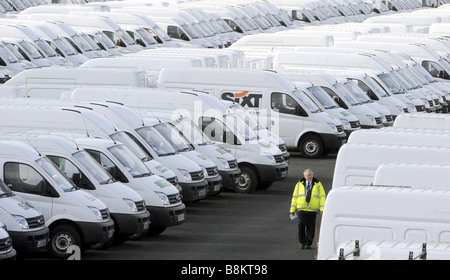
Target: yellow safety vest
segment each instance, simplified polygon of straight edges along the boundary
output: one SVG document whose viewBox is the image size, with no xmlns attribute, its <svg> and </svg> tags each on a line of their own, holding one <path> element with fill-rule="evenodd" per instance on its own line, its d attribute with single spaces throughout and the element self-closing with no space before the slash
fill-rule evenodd
<svg viewBox="0 0 450 280">
<path fill-rule="evenodd" d="M 317 212 L 318 210 L 323 211 L 324 205 L 325 205 L 326 195 L 321 182 L 314 178 L 313 179 L 313 184 L 311 194 L 311 198 L 309 203 L 306 202 L 305 186 L 304 184 L 305 180 L 303 179 L 298 182 L 295 187 L 293 194 L 290 210 L 290 212 L 295 212 L 295 210 L 304 211 Z"/>
</svg>

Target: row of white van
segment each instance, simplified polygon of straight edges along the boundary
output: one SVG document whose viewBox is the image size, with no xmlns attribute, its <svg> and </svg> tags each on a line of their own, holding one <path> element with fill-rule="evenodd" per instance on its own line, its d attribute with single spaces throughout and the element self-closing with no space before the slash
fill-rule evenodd
<svg viewBox="0 0 450 280">
<path fill-rule="evenodd" d="M 396 120 L 393 127 L 376 130 L 363 130 L 353 133 L 346 144 L 339 151 L 334 172 L 332 189 L 328 195 L 321 226 L 318 254 L 318 259 L 409 259 L 411 251 L 414 258 L 421 256 L 427 259 L 450 259 L 448 234 L 449 230 L 448 215 L 448 160 L 449 116 L 440 114 L 402 114 Z M 355 241 L 359 243 L 355 249 Z"/>
</svg>

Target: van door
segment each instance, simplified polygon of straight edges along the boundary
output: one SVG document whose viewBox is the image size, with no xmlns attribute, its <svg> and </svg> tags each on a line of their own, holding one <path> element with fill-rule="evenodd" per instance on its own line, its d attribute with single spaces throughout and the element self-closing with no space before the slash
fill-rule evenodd
<svg viewBox="0 0 450 280">
<path fill-rule="evenodd" d="M 290 146 L 296 146 L 295 140 L 304 127 L 304 118 L 308 117 L 308 113 L 296 100 L 286 93 L 272 92 L 270 96 L 270 115 L 268 116 L 269 120 L 269 127 L 272 132 L 276 133 Z"/>
</svg>

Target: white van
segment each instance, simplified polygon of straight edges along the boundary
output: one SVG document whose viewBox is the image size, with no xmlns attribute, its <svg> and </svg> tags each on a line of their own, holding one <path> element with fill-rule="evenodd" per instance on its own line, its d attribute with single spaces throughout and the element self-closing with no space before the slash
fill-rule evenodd
<svg viewBox="0 0 450 280">
<path fill-rule="evenodd" d="M 428 114 L 424 116 L 420 114 L 403 114 L 398 116 L 394 123 L 393 127 L 404 128 L 415 128 L 430 129 L 434 129 L 443 130 L 450 129 L 450 118 L 448 118 L 446 114 Z"/>
<path fill-rule="evenodd" d="M 100 164 L 91 157 L 89 153 L 84 150 L 79 148 L 73 141 L 65 137 L 54 135 L 28 135 L 20 133 L 1 133 L 1 139 L 7 139 L 18 140 L 29 144 L 53 162 L 74 184 L 78 188 L 80 188 L 100 199 L 108 207 L 111 217 L 114 222 L 114 241 L 120 243 L 125 242 L 129 237 L 138 236 L 147 232 L 150 221 L 150 215 L 147 211 L 142 196 L 127 186 L 118 181 L 114 181 L 111 175 L 104 170 Z"/>
<path fill-rule="evenodd" d="M 145 200 L 146 207 L 150 215 L 150 225 L 148 231 L 149 234 L 154 235 L 160 234 L 168 227 L 179 225 L 185 222 L 186 207 L 182 202 L 181 189 L 177 182 L 171 183 L 165 179 L 151 172 L 145 164 L 125 145 L 108 139 L 90 138 L 75 138 L 76 144 L 91 154 L 103 167 L 107 169 L 114 178 L 138 192 Z"/>
<path fill-rule="evenodd" d="M 20 58 L 16 57 L 15 54 L 10 51 L 7 46 L 1 42 L 0 43 L 0 66 L 3 70 L 7 72 L 10 77 L 15 76 L 16 74 L 28 69 L 38 68 L 37 67 L 37 66 L 28 61 L 24 60 L 20 60 Z"/>
<path fill-rule="evenodd" d="M 71 254 L 66 250 L 72 245 L 76 245 L 82 250 L 88 249 L 91 245 L 108 242 L 113 238 L 114 228 L 114 223 L 105 204 L 99 199 L 83 190 L 78 189 L 48 158 L 39 154 L 33 147 L 20 141 L 0 140 L 1 149 L 0 158 L 1 169 L 0 174 L 1 179 L 17 194 L 28 201 L 35 207 L 41 211 L 45 219 L 46 225 L 50 230 L 50 240 L 47 247 L 50 253 L 57 257 L 66 257 Z"/>
<path fill-rule="evenodd" d="M 100 30 L 112 40 L 116 45 L 125 49 L 131 52 L 141 51 L 144 48 L 141 46 L 136 44 L 134 40 L 129 36 L 127 32 L 113 21 L 107 18 L 88 14 L 82 16 L 78 15 L 65 14 L 47 13 L 38 13 L 36 14 L 31 14 L 27 17 L 31 20 L 56 20 L 61 21 L 77 30 L 79 26 L 80 27 L 85 27 L 96 28 Z"/>
<path fill-rule="evenodd" d="M 348 185 L 365 184 L 372 184 L 375 172 L 379 165 L 388 162 L 396 161 L 409 162 L 425 162 L 444 163 L 448 162 L 448 158 L 450 151 L 449 147 L 411 145 L 360 143 L 347 143 L 341 147 L 337 157 L 333 178 L 332 188 L 337 188 Z"/>
<path fill-rule="evenodd" d="M 3 250 L 0 253 L 0 260 L 16 260 L 17 253 L 12 244 L 12 240 L 8 233 L 6 229 L 6 227 L 0 220 L 0 246 Z"/>
<path fill-rule="evenodd" d="M 450 240 L 447 234 L 449 230 L 448 209 L 450 194 L 449 190 L 442 190 L 419 188 L 385 187 L 375 186 L 343 186 L 337 189 L 332 189 L 327 196 L 327 200 L 321 222 L 317 260 L 336 260 L 340 259 L 405 260 L 419 258 L 431 260 L 438 259 L 450 259 L 450 253 L 447 248 Z"/>
<path fill-rule="evenodd" d="M 209 125 L 208 121 L 219 126 L 213 140 L 222 147 L 229 150 L 238 161 L 241 172 L 241 177 L 239 185 L 239 190 L 246 193 L 254 191 L 260 182 L 259 187 L 268 187 L 272 182 L 286 178 L 288 167 L 283 158 L 282 153 L 276 146 L 262 139 L 258 139 L 254 131 L 250 129 L 242 119 L 237 115 L 232 114 L 228 117 L 227 107 L 219 100 L 209 95 L 203 93 L 204 98 L 209 97 L 209 99 L 202 99 L 198 97 L 201 93 L 175 92 L 151 89 L 134 89 L 112 88 L 105 90 L 77 88 L 63 98 L 78 100 L 94 100 L 119 102 L 130 108 L 140 115 L 145 113 L 152 118 L 152 111 L 173 113 L 177 119 L 180 115 L 193 120 L 203 130 Z M 230 122 L 236 122 L 236 126 L 230 125 Z M 227 123 L 223 123 L 223 119 L 227 119 Z M 208 139 L 213 135 L 207 134 Z"/>
<path fill-rule="evenodd" d="M 34 98 L 59 98 L 62 92 L 70 90 L 82 86 L 99 86 L 144 87 L 148 86 L 146 74 L 143 70 L 125 69 L 105 69 L 70 67 L 65 68 L 55 67 L 47 67 L 45 68 L 31 69 L 22 72 L 16 75 L 4 84 L 8 86 L 22 86 L 26 88 L 28 92 L 28 96 Z"/>
<path fill-rule="evenodd" d="M 18 38 L 2 36 L 1 39 L 2 41 L 7 47 L 12 46 L 15 51 L 18 52 L 23 59 L 27 60 L 38 67 L 48 67 L 56 65 L 45 57 L 43 53 L 33 44 L 28 41 Z"/>
<path fill-rule="evenodd" d="M 43 106 L 36 103 L 33 105 L 33 100 L 18 100 L 8 101 L 14 105 L 5 105 L 2 108 L 4 113 L 10 112 L 9 116 L 14 119 L 14 124 L 8 118 L 3 122 L 0 121 L 0 127 L 7 128 L 38 130 L 46 129 L 61 132 L 83 134 L 89 137 L 110 138 L 116 141 L 126 144 L 142 161 L 146 162 L 151 170 L 169 168 L 177 175 L 179 184 L 186 190 L 183 194 L 183 199 L 187 202 L 199 200 L 206 196 L 206 189 L 207 183 L 204 179 L 202 169 L 193 162 L 180 155 L 175 155 L 171 157 L 160 157 L 166 161 L 161 165 L 158 160 L 152 161 L 154 155 L 150 154 L 149 150 L 144 148 L 145 143 L 140 143 L 136 139 L 131 137 L 126 131 L 119 129 L 109 120 L 101 114 L 90 109 L 67 106 L 67 102 L 54 102 L 47 100 L 40 100 L 48 104 Z M 32 116 L 38 116 L 39 121 L 35 118 L 31 123 Z M 157 171 L 154 172 L 158 175 L 165 172 Z M 174 161 L 170 159 L 177 159 Z"/>
<path fill-rule="evenodd" d="M 73 66 L 73 63 L 63 57 L 58 53 L 50 46 L 48 42 L 39 37 L 39 35 L 28 27 L 21 25 L 13 25 L 1 22 L 0 37 L 10 37 L 22 39 L 28 41 L 32 44 L 36 46 L 46 58 L 56 65 L 63 66 Z"/>
<path fill-rule="evenodd" d="M 305 157 L 318 157 L 329 151 L 338 149 L 346 139 L 342 124 L 339 120 L 324 112 L 304 93 L 300 92 L 293 83 L 281 75 L 270 71 L 266 71 L 243 69 L 214 69 L 210 70 L 201 68 L 196 69 L 178 68 L 166 68 L 161 70 L 158 81 L 158 87 L 163 89 L 178 90 L 194 89 L 203 91 L 220 99 L 237 102 L 255 116 L 260 124 L 267 127 L 285 141 L 288 148 L 300 150 Z"/>
<path fill-rule="evenodd" d="M 28 253 L 46 249 L 49 237 L 49 230 L 45 224 L 44 217 L 41 212 L 30 204 L 30 203 L 19 196 L 15 195 L 8 186 L 7 187 L 1 179 L 0 182 L 0 223 L 5 226 L 12 240 L 12 244 L 17 253 L 24 256 Z"/>
<path fill-rule="evenodd" d="M 180 134 L 188 140 L 188 144 L 193 146 L 201 154 L 205 155 L 209 159 L 215 163 L 222 178 L 222 184 L 224 189 L 232 189 L 236 191 L 240 175 L 240 170 L 236 159 L 230 152 L 209 140 L 192 120 L 185 118 L 181 115 L 177 118 L 171 118 L 173 117 L 170 113 L 150 112 L 153 116 L 162 122 L 169 122 L 174 125 L 180 130 Z"/>
</svg>

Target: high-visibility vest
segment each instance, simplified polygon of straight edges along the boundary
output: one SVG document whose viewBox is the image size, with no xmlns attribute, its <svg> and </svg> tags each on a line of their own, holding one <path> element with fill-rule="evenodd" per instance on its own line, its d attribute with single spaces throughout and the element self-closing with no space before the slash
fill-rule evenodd
<svg viewBox="0 0 450 280">
<path fill-rule="evenodd" d="M 306 198 L 305 185 L 306 180 L 304 178 L 298 182 L 295 187 L 291 203 L 290 212 L 295 212 L 295 210 L 302 211 L 308 211 L 312 212 L 323 211 L 324 205 L 325 205 L 326 195 L 322 185 L 320 181 L 315 178 L 313 178 L 312 182 L 313 184 L 311 192 L 311 198 L 309 203 L 306 202 Z"/>
</svg>

